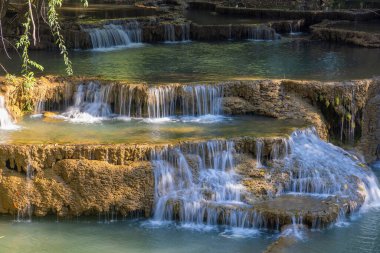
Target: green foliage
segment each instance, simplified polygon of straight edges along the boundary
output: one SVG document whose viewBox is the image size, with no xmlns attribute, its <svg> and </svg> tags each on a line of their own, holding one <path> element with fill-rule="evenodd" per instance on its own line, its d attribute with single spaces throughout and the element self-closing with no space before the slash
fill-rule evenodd
<svg viewBox="0 0 380 253">
<path fill-rule="evenodd" d="M 55 43 L 56 43 L 59 48 L 61 53 L 63 56 L 64 63 L 66 67 L 66 72 L 69 76 L 73 74 L 72 65 L 71 61 L 69 59 L 67 49 L 65 45 L 64 39 L 61 33 L 60 34 L 61 28 L 58 19 L 58 14 L 56 10 L 57 7 L 61 7 L 62 3 L 62 0 L 52 0 L 48 1 L 48 22 L 50 27 L 51 27 L 54 37 L 57 38 Z"/>
<path fill-rule="evenodd" d="M 22 75 L 24 79 L 23 92 L 28 89 L 32 88 L 36 82 L 35 78 L 34 71 L 35 70 L 43 71 L 43 66 L 34 61 L 29 58 L 28 50 L 30 45 L 31 27 L 34 23 L 32 22 L 34 14 L 31 7 L 25 14 L 25 21 L 23 24 L 24 29 L 24 33 L 16 44 L 17 48 L 22 49 Z M 57 8 L 61 7 L 63 0 L 48 0 L 47 3 L 48 10 L 47 13 L 48 19 L 48 23 L 51 29 L 53 35 L 56 39 L 55 43 L 58 47 L 63 58 L 64 63 L 66 67 L 66 72 L 69 76 L 73 74 L 72 63 L 69 58 L 69 55 L 65 43 L 64 39 L 61 33 L 61 28 L 57 11 Z M 86 8 L 88 5 L 88 0 L 80 0 Z M 25 0 L 29 5 L 31 0 Z M 33 29 L 37 29 L 34 26 Z"/>
<path fill-rule="evenodd" d="M 16 83 L 17 81 L 17 77 L 14 75 L 7 73 L 5 77 L 7 83 Z"/>
<path fill-rule="evenodd" d="M 16 44 L 16 47 L 22 50 L 22 76 L 24 77 L 25 81 L 24 88 L 30 88 L 34 85 L 35 81 L 33 69 L 34 68 L 38 70 L 43 71 L 43 67 L 41 65 L 34 61 L 29 58 L 28 49 L 30 45 L 30 37 L 31 17 L 31 13 L 27 12 L 25 18 L 26 16 L 26 21 L 27 22 L 23 23 L 24 28 L 24 32 L 21 36 L 19 40 Z"/>
<path fill-rule="evenodd" d="M 346 118 L 349 122 L 351 120 L 352 116 L 351 114 L 347 112 L 346 114 Z"/>
<path fill-rule="evenodd" d="M 340 98 L 337 96 L 336 95 L 334 102 L 335 106 L 339 106 L 340 104 Z"/>
</svg>

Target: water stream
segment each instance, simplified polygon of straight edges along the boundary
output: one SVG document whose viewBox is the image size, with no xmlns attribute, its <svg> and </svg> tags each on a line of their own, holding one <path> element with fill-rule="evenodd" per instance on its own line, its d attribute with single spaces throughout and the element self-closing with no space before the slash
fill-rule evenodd
<svg viewBox="0 0 380 253">
<path fill-rule="evenodd" d="M 18 126 L 14 124 L 12 119 L 5 106 L 5 101 L 3 96 L 0 96 L 0 131 L 3 130 L 14 130 L 18 129 Z"/>
<path fill-rule="evenodd" d="M 108 50 L 116 48 L 131 47 L 135 47 L 141 45 L 142 37 L 142 31 L 139 26 L 139 23 L 135 21 L 136 22 L 132 22 L 120 24 L 108 24 L 104 25 L 100 28 L 85 27 L 81 28 L 88 33 L 91 39 L 92 48 L 96 50 Z"/>
<path fill-rule="evenodd" d="M 221 102 L 223 95 L 223 90 L 221 86 L 213 85 L 188 85 L 183 86 L 171 85 L 145 88 L 134 85 L 102 85 L 96 82 L 89 82 L 91 83 L 77 85 L 76 90 L 73 95 L 71 105 L 59 116 L 72 122 L 85 123 L 98 122 L 102 120 L 118 117 L 122 117 L 124 120 L 132 118 L 145 118 L 158 121 L 169 120 L 178 117 L 185 121 L 199 121 L 203 119 L 208 122 L 213 119 L 217 120 L 221 118 L 222 109 Z M 46 102 L 43 96 L 37 107 L 37 114 L 42 112 L 46 109 Z M 59 108 L 49 108 L 56 111 Z M 66 97 L 71 95 L 65 95 Z"/>
</svg>

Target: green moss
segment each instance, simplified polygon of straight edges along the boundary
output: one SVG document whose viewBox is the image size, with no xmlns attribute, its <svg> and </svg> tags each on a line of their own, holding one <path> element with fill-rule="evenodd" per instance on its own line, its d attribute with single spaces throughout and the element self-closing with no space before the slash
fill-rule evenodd
<svg viewBox="0 0 380 253">
<path fill-rule="evenodd" d="M 334 102 L 335 106 L 339 106 L 340 104 L 340 98 L 337 96 L 336 95 Z"/>
<path fill-rule="evenodd" d="M 328 108 L 330 105 L 330 101 L 326 100 L 325 103 L 326 108 Z"/>
<path fill-rule="evenodd" d="M 351 114 L 347 112 L 346 114 L 346 118 L 349 122 L 351 120 L 352 116 Z"/>
</svg>

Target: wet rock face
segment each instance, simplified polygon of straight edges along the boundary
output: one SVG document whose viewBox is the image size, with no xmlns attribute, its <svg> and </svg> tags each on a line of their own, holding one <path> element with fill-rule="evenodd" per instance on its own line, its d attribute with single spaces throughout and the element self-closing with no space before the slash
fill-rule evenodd
<svg viewBox="0 0 380 253">
<path fill-rule="evenodd" d="M 298 94 L 298 90 L 292 88 L 288 90 L 288 84 L 286 81 L 274 80 L 258 80 L 254 81 L 244 81 L 226 82 L 223 84 L 224 88 L 224 94 L 225 98 L 223 99 L 224 111 L 228 114 L 256 114 L 270 117 L 286 119 L 302 119 L 314 126 L 315 126 L 320 136 L 326 139 L 328 135 L 324 119 L 319 110 Z M 296 81 L 293 83 L 298 86 L 299 82 Z"/>
<path fill-rule="evenodd" d="M 365 108 L 363 111 L 362 133 L 362 137 L 359 144 L 360 148 L 365 155 L 368 161 L 380 160 L 380 98 L 380 85 L 370 87 L 369 92 L 369 98 L 366 103 Z M 378 84 L 380 80 L 377 79 Z"/>
<path fill-rule="evenodd" d="M 351 145 L 356 143 L 368 133 L 363 133 L 363 113 L 366 114 L 368 101 L 374 97 L 375 92 L 368 92 L 371 90 L 378 90 L 380 84 L 377 77 L 373 79 L 342 82 L 317 82 L 313 81 L 309 82 L 305 81 L 298 82 L 290 81 L 283 81 L 284 88 L 286 92 L 290 92 L 297 95 L 297 97 L 301 97 L 319 111 L 319 115 L 323 115 L 324 121 L 327 126 L 328 132 L 328 136 L 332 139 L 343 143 L 347 143 Z M 363 152 L 369 162 L 373 159 Z M 375 146 L 375 143 L 370 144 Z"/>
<path fill-rule="evenodd" d="M 302 223 L 312 228 L 323 228 L 336 221 L 339 214 L 339 205 L 337 200 L 332 198 L 328 199 L 324 199 L 305 196 L 299 196 L 285 195 L 269 200 L 260 202 L 255 204 L 255 210 L 260 213 L 266 218 L 268 222 L 274 225 L 277 224 L 292 224 L 291 217 L 302 217 Z"/>
<path fill-rule="evenodd" d="M 324 22 L 311 26 L 312 35 L 312 39 L 330 41 L 330 42 L 351 44 L 353 45 L 372 48 L 380 48 L 380 33 L 374 33 L 362 31 L 349 30 L 345 29 L 340 29 L 333 26 L 336 24 L 351 24 L 347 21 L 335 21 L 337 22 L 329 21 Z"/>
<path fill-rule="evenodd" d="M 35 174 L 30 181 L 22 174 L 5 168 L 1 170 L 0 185 L 1 192 L 0 197 L 0 213 L 9 213 L 14 214 L 18 212 L 22 212 L 28 204 L 30 204 L 33 215 L 42 216 L 55 213 L 59 216 L 73 216 L 87 214 L 95 215 L 112 210 L 123 215 L 133 212 L 145 213 L 145 215 L 150 215 L 153 199 L 154 180 L 150 163 L 146 162 L 134 162 L 127 165 L 113 165 L 106 162 L 82 159 L 83 160 L 70 160 L 66 159 L 58 162 L 51 168 L 45 170 Z"/>
</svg>

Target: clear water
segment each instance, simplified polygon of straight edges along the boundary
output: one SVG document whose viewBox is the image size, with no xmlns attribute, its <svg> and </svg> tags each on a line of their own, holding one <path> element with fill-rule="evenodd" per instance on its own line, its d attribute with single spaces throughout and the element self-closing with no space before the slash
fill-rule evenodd
<svg viewBox="0 0 380 253">
<path fill-rule="evenodd" d="M 220 116 L 205 116 L 203 117 L 162 118 L 156 120 L 142 119 L 134 119 L 126 118 L 117 120 L 117 119 L 100 120 L 94 124 L 77 124 L 63 120 L 46 118 L 45 120 L 38 118 L 27 118 L 17 123 L 21 128 L 15 131 L 4 131 L 0 130 L 0 142 L 7 143 L 31 144 L 44 143 L 57 143 L 68 144 L 72 143 L 91 144 L 134 143 L 166 143 L 191 140 L 210 139 L 221 137 L 225 138 L 247 136 L 286 136 L 296 129 L 301 127 L 305 127 L 305 123 L 297 120 L 281 120 L 263 117 L 239 117 L 227 118 Z"/>
<path fill-rule="evenodd" d="M 321 43 L 313 43 L 283 38 L 281 41 L 257 42 L 196 43 L 163 44 L 145 45 L 141 47 L 102 52 L 96 51 L 75 51 L 70 53 L 76 75 L 98 76 L 110 79 L 121 79 L 138 82 L 145 81 L 149 83 L 172 82 L 186 82 L 254 78 L 284 78 L 299 79 L 340 80 L 369 78 L 380 74 L 380 68 L 378 64 L 380 57 L 380 49 L 372 49 L 356 47 L 345 45 L 332 45 Z M 32 59 L 38 59 L 45 67 L 45 74 L 64 74 L 64 67 L 60 56 L 57 52 L 34 51 L 29 53 Z M 7 67 L 10 72 L 18 73 L 21 65 L 14 55 L 14 61 L 6 60 L 4 55 L 0 55 L 0 61 Z"/>
<path fill-rule="evenodd" d="M 115 253 L 125 252 L 132 253 L 144 253 L 148 252 L 165 253 L 216 252 L 224 253 L 239 252 L 262 252 L 266 247 L 273 240 L 273 236 L 265 233 L 254 236 L 254 238 L 229 238 L 219 235 L 221 231 L 199 232 L 174 226 L 157 228 L 145 227 L 144 222 L 134 221 L 123 221 L 108 223 L 99 223 L 95 221 L 78 221 L 58 222 L 46 220 L 36 221 L 29 223 L 19 223 L 13 222 L 8 218 L 4 218 L 0 220 L 0 246 L 1 252 L 24 253 L 49 253 L 53 252 L 58 253 L 96 253 L 100 252 Z"/>
</svg>

